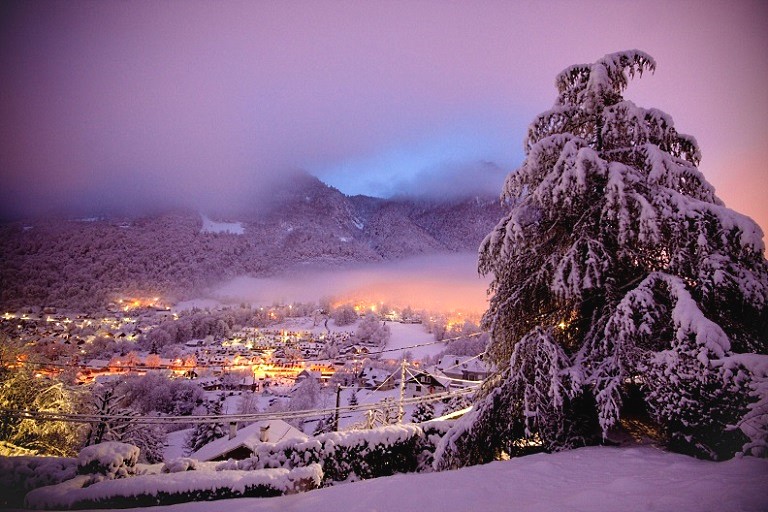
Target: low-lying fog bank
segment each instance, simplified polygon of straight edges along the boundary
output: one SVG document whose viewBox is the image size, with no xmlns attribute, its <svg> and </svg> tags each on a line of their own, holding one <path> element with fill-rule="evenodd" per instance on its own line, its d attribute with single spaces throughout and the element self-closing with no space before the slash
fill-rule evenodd
<svg viewBox="0 0 768 512">
<path fill-rule="evenodd" d="M 315 302 L 326 297 L 341 301 L 351 300 L 372 303 L 381 302 L 396 306 L 439 311 L 459 310 L 480 313 L 486 310 L 487 302 L 486 292 L 490 278 L 477 275 L 477 253 L 460 253 L 423 256 L 400 261 L 358 266 L 336 270 L 305 268 L 297 268 L 282 276 L 263 278 L 240 276 L 215 287 L 208 298 L 227 303 L 246 302 L 256 305 L 270 305 L 274 303 Z"/>
</svg>

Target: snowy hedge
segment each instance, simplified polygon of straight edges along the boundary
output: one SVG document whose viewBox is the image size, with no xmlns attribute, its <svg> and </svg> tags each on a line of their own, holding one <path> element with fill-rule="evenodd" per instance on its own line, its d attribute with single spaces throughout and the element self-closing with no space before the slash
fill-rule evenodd
<svg viewBox="0 0 768 512">
<path fill-rule="evenodd" d="M 231 460 L 219 463 L 203 463 L 185 457 L 166 462 L 159 475 L 135 475 L 138 448 L 122 443 L 105 443 L 85 448 L 80 454 L 77 467 L 79 475 L 74 477 L 75 465 L 73 458 L 68 481 L 33 490 L 25 499 L 26 507 L 42 509 L 74 509 L 108 507 L 113 508 L 147 506 L 240 497 L 264 497 L 304 491 L 337 483 L 387 476 L 399 473 L 430 471 L 436 445 L 449 428 L 450 422 L 431 421 L 423 424 L 391 425 L 376 429 L 327 433 L 306 441 L 288 440 L 278 443 L 261 443 L 251 458 L 239 461 Z"/>
<path fill-rule="evenodd" d="M 107 442 L 82 448 L 77 458 L 47 457 L 0 457 L 0 506 L 13 506 L 21 504 L 26 493 L 37 488 L 64 483 L 64 486 L 70 485 L 74 478 L 81 487 L 100 481 L 127 477 L 136 473 L 136 466 L 139 456 L 139 448 L 129 444 L 116 442 Z"/>
<path fill-rule="evenodd" d="M 244 497 L 267 497 L 306 491 L 319 487 L 323 476 L 321 467 L 316 463 L 291 470 L 281 468 L 252 471 L 190 471 L 161 475 L 143 475 L 122 479 L 102 481 L 86 487 L 89 476 L 82 475 L 57 485 L 36 489 L 27 495 L 25 504 L 28 508 L 43 509 L 72 509 L 140 507 Z"/>
<path fill-rule="evenodd" d="M 230 460 L 219 465 L 221 469 L 299 468 L 312 464 L 321 464 L 324 476 L 323 487 L 334 483 L 360 480 L 402 473 L 430 470 L 435 446 L 448 427 L 445 422 L 430 422 L 423 425 L 390 425 L 376 429 L 326 433 L 307 441 L 289 440 L 274 444 L 270 443 L 260 444 L 251 458 L 240 461 Z"/>
<path fill-rule="evenodd" d="M 56 484 L 71 479 L 76 475 L 77 465 L 77 458 L 27 456 L 19 457 L 0 457 L 0 508 L 20 506 L 26 493 L 35 488 Z"/>
</svg>

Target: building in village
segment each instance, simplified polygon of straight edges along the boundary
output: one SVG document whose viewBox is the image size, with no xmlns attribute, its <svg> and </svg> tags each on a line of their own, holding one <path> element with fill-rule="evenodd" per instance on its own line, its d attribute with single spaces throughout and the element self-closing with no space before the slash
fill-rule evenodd
<svg viewBox="0 0 768 512">
<path fill-rule="evenodd" d="M 357 376 L 358 384 L 361 387 L 368 389 L 389 390 L 394 388 L 396 384 L 396 377 L 394 373 L 383 369 L 370 366 L 366 366 L 361 369 Z"/>
<path fill-rule="evenodd" d="M 288 439 L 307 440 L 307 435 L 283 421 L 278 419 L 259 421 L 240 429 L 236 429 L 236 423 L 231 424 L 229 436 L 217 439 L 207 444 L 191 454 L 191 458 L 201 461 L 222 461 L 230 459 L 241 460 L 248 458 L 253 454 L 259 444 L 268 443 L 277 443 Z"/>
<path fill-rule="evenodd" d="M 490 373 L 488 366 L 479 358 L 474 356 L 443 355 L 435 366 L 436 369 L 448 378 L 471 381 L 481 381 L 487 378 Z"/>
<path fill-rule="evenodd" d="M 448 392 L 451 380 L 447 378 L 438 376 L 425 371 L 420 371 L 415 373 L 409 373 L 404 385 L 406 397 L 412 397 L 425 396 L 438 393 Z"/>
</svg>

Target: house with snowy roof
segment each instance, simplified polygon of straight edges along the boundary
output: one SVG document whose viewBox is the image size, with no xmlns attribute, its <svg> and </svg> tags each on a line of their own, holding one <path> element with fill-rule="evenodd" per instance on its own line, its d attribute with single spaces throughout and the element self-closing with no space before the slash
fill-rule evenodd
<svg viewBox="0 0 768 512">
<path fill-rule="evenodd" d="M 449 378 L 473 381 L 481 381 L 488 377 L 490 372 L 487 366 L 479 357 L 471 356 L 443 355 L 434 367 Z"/>
<path fill-rule="evenodd" d="M 409 375 L 405 382 L 405 395 L 408 397 L 424 396 L 448 391 L 450 384 L 450 379 L 424 371 L 413 373 L 409 372 Z"/>
<path fill-rule="evenodd" d="M 307 435 L 283 421 L 275 419 L 256 422 L 241 429 L 236 429 L 236 423 L 231 423 L 229 436 L 217 439 L 209 443 L 190 455 L 191 458 L 201 461 L 222 461 L 230 459 L 242 460 L 251 456 L 259 444 L 266 443 L 275 443 L 289 439 L 295 439 L 303 441 L 308 439 Z"/>
<path fill-rule="evenodd" d="M 306 368 L 297 374 L 296 379 L 297 384 L 307 379 L 308 378 L 316 379 L 319 383 L 322 379 L 322 375 L 320 371 L 316 371 L 308 368 Z"/>
<path fill-rule="evenodd" d="M 366 366 L 357 375 L 359 385 L 367 389 L 389 390 L 395 388 L 396 379 L 392 372 L 383 369 L 370 366 Z"/>
</svg>

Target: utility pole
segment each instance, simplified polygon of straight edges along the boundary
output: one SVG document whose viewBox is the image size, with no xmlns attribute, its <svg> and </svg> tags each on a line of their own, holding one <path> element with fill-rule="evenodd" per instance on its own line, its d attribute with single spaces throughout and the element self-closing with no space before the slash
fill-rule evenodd
<svg viewBox="0 0 768 512">
<path fill-rule="evenodd" d="M 335 415 L 334 422 L 334 431 L 339 431 L 339 414 L 340 400 L 341 384 L 337 384 L 336 395 Z"/>
<path fill-rule="evenodd" d="M 399 391 L 399 398 L 398 419 L 398 423 L 402 423 L 404 415 L 404 410 L 403 405 L 404 395 L 405 383 L 406 361 L 404 356 L 401 362 L 401 371 Z"/>
</svg>

